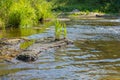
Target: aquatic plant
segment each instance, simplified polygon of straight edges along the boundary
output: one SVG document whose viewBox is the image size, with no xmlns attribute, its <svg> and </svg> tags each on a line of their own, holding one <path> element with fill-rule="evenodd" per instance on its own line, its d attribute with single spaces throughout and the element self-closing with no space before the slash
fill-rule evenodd
<svg viewBox="0 0 120 80">
<path fill-rule="evenodd" d="M 67 37 L 67 33 L 66 24 L 64 22 L 63 24 L 61 23 L 57 20 L 55 23 L 55 40 L 60 40 L 62 38 L 66 38 Z"/>
<path fill-rule="evenodd" d="M 23 43 L 21 43 L 20 47 L 21 49 L 25 49 L 32 45 L 33 43 L 34 45 L 35 40 L 29 40 L 31 41 L 26 41 Z"/>
<path fill-rule="evenodd" d="M 67 36 L 67 30 L 65 22 L 63 25 L 64 33 L 64 38 L 68 37 Z"/>
</svg>

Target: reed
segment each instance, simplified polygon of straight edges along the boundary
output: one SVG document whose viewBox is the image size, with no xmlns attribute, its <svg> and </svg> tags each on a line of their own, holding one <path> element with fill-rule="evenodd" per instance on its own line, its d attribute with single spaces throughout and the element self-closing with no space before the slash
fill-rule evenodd
<svg viewBox="0 0 120 80">
<path fill-rule="evenodd" d="M 32 1 L 31 5 L 32 3 L 32 8 L 33 6 L 36 12 L 37 18 L 38 20 L 48 18 L 48 17 L 52 17 L 52 12 L 51 11 L 52 7 L 52 3 L 48 2 L 44 0 L 32 0 L 31 3 Z"/>
<path fill-rule="evenodd" d="M 4 23 L 0 17 L 0 29 L 4 28 Z"/>
<path fill-rule="evenodd" d="M 63 24 L 57 20 L 55 23 L 55 40 L 60 40 L 62 38 L 66 38 L 67 37 L 67 33 L 66 24 L 64 22 Z"/>
</svg>

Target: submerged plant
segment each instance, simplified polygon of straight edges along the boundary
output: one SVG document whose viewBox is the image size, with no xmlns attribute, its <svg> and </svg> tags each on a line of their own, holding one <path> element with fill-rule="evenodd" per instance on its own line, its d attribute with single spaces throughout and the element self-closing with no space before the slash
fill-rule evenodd
<svg viewBox="0 0 120 80">
<path fill-rule="evenodd" d="M 67 33 L 66 24 L 64 22 L 63 24 L 58 21 L 56 21 L 55 24 L 55 40 L 60 40 L 62 38 L 66 38 L 67 37 Z"/>
</svg>

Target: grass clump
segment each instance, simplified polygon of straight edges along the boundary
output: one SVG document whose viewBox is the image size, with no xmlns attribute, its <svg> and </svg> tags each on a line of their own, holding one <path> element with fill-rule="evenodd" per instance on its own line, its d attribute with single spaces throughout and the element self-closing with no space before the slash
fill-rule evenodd
<svg viewBox="0 0 120 80">
<path fill-rule="evenodd" d="M 22 27 L 20 28 L 30 27 L 37 24 L 38 23 L 41 18 L 42 20 L 51 16 L 52 15 L 51 10 L 51 6 L 50 2 L 49 2 L 45 0 L 1 0 L 0 3 L 0 17 L 4 22 L 6 27 Z"/>
<path fill-rule="evenodd" d="M 22 0 L 19 1 L 15 3 L 13 4 L 15 5 L 11 5 L 8 17 L 8 21 L 6 25 L 9 27 L 10 26 L 15 26 L 15 27 L 19 26 L 23 28 L 25 27 L 29 27 L 33 25 L 34 23 L 35 25 L 36 19 L 35 21 L 36 18 L 35 11 L 33 7 L 31 7 L 30 2 Z"/>
<path fill-rule="evenodd" d="M 63 24 L 58 21 L 56 21 L 55 24 L 55 40 L 60 40 L 62 38 L 66 38 L 67 36 L 67 31 L 66 24 L 64 22 Z"/>
<path fill-rule="evenodd" d="M 51 14 L 53 13 L 51 11 L 52 7 L 52 3 L 46 1 L 40 0 L 32 0 L 31 2 L 33 3 L 31 3 L 35 10 L 36 16 L 37 14 L 37 19 L 40 20 L 41 19 L 42 20 L 49 17 L 49 18 L 53 16 Z M 40 4 L 40 5 L 39 6 L 39 4 Z"/>
<path fill-rule="evenodd" d="M 4 23 L 1 19 L 0 17 L 0 30 L 2 27 L 3 29 Z"/>
</svg>

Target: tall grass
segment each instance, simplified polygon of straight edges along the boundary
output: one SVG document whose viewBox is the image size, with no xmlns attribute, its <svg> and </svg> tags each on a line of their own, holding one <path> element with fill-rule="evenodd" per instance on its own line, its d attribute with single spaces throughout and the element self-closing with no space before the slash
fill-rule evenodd
<svg viewBox="0 0 120 80">
<path fill-rule="evenodd" d="M 4 28 L 4 23 L 0 17 L 0 29 L 3 28 Z"/>
<path fill-rule="evenodd" d="M 66 24 L 64 22 L 63 24 L 61 23 L 57 20 L 55 23 L 55 40 L 60 40 L 62 38 L 66 38 L 67 37 L 67 33 Z"/>
<path fill-rule="evenodd" d="M 43 19 L 53 16 L 51 14 L 53 13 L 51 11 L 52 7 L 52 3 L 48 2 L 44 0 L 31 0 L 32 4 L 31 2 L 32 6 L 33 7 L 34 7 L 37 17 L 38 21 L 39 19 Z"/>
<path fill-rule="evenodd" d="M 42 17 L 42 19 L 50 17 L 52 15 L 51 10 L 51 3 L 46 1 L 47 0 L 1 0 L 0 3 L 0 17 L 4 22 L 6 27 L 22 27 L 20 28 L 30 27 L 37 24 L 39 22 L 39 18 L 40 20 Z"/>
<path fill-rule="evenodd" d="M 23 28 L 26 27 L 29 27 L 33 25 L 36 21 L 35 19 L 36 19 L 35 11 L 33 7 L 32 8 L 29 1 L 21 0 L 17 2 L 12 5 L 11 6 L 9 10 L 8 20 L 7 24 L 8 28 L 10 26 L 16 26 L 14 27 L 19 26 Z"/>
</svg>

